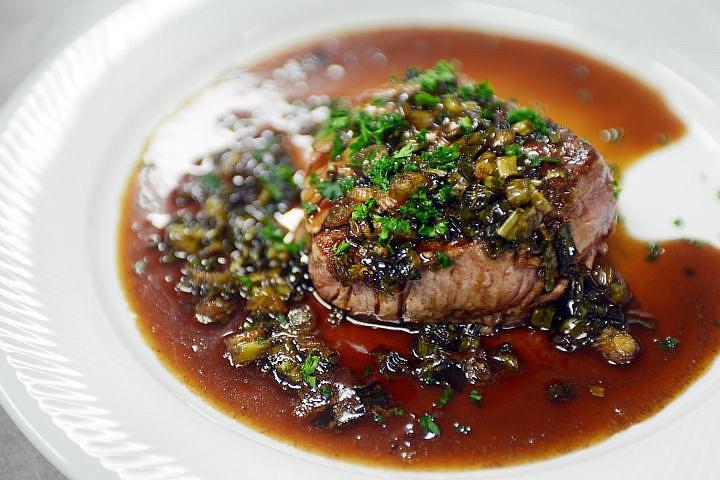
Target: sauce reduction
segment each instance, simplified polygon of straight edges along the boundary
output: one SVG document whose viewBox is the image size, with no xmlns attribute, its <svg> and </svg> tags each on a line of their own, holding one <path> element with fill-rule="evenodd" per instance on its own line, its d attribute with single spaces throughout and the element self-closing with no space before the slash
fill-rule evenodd
<svg viewBox="0 0 720 480">
<path fill-rule="evenodd" d="M 408 333 L 362 327 L 345 322 L 337 325 L 326 322 L 327 310 L 310 297 L 308 301 L 320 315 L 318 335 L 337 349 L 343 364 L 359 377 L 379 381 L 403 407 L 402 415 L 384 417 L 382 425 L 367 417 L 338 431 L 313 428 L 291 414 L 297 395 L 285 391 L 251 365 L 234 369 L 224 357 L 224 337 L 243 321 L 241 315 L 226 325 L 197 323 L 187 295 L 174 290 L 180 274 L 178 265 L 160 263 L 158 252 L 147 247 L 158 231 L 148 217 L 146 202 L 137 201 L 154 192 L 140 173 L 128 187 L 120 228 L 121 248 L 119 259 L 126 291 L 144 337 L 166 366 L 193 390 L 222 411 L 264 433 L 309 450 L 340 459 L 389 467 L 440 469 L 502 466 L 546 458 L 590 445 L 652 415 L 678 395 L 712 363 L 720 345 L 720 285 L 715 281 L 720 275 L 720 251 L 711 247 L 685 241 L 662 242 L 663 254 L 649 262 L 647 245 L 620 231 L 609 240 L 609 253 L 599 261 L 613 265 L 625 278 L 635 296 L 630 308 L 639 321 L 631 330 L 643 349 L 632 365 L 610 366 L 595 351 L 561 352 L 552 347 L 545 333 L 523 328 L 505 331 L 484 339 L 486 350 L 510 341 L 521 363 L 520 373 L 504 375 L 488 386 L 465 387 L 442 406 L 437 404 L 443 393 L 442 387 L 422 387 L 405 378 L 379 375 L 369 352 L 381 347 L 407 354 L 412 336 Z M 353 95 L 382 84 L 392 75 L 401 76 L 409 65 L 427 69 L 443 58 L 459 59 L 464 73 L 476 80 L 488 79 L 499 96 L 516 98 L 521 104 L 542 105 L 545 114 L 591 141 L 610 163 L 625 167 L 642 154 L 682 135 L 684 128 L 653 91 L 621 72 L 588 57 L 552 46 L 464 31 L 412 29 L 357 33 L 325 40 L 279 55 L 252 68 L 261 76 L 270 76 L 291 57 L 314 53 L 326 63 L 288 91 L 288 96 L 327 95 Z M 574 397 L 566 402 L 549 403 L 544 388 L 559 381 L 572 384 Z M 431 412 L 441 434 L 425 440 L 416 420 L 422 412 Z M 607 142 L 607 131 L 623 132 L 622 138 Z M 172 196 L 163 199 L 167 214 L 174 210 Z M 667 336 L 679 340 L 673 348 L 663 349 Z M 145 263 L 141 275 L 133 267 L 140 258 Z"/>
</svg>

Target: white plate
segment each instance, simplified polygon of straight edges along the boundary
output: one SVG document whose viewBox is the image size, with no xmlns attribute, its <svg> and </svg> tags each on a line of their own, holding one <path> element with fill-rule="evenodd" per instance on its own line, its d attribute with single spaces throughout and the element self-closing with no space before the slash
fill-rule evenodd
<svg viewBox="0 0 720 480">
<path fill-rule="evenodd" d="M 139 336 L 119 286 L 116 262 L 116 231 L 122 191 L 150 130 L 183 99 L 227 68 L 256 59 L 299 40 L 350 27 L 402 23 L 459 25 L 551 41 L 592 54 L 635 74 L 659 90 L 690 129 L 683 140 L 640 162 L 625 178 L 621 209 L 633 233 L 651 238 L 677 236 L 671 221 L 681 213 L 687 224 L 681 233 L 720 244 L 720 222 L 706 222 L 702 218 L 720 218 L 720 96 L 719 33 L 720 7 L 709 0 L 688 5 L 670 1 L 610 2 L 513 1 L 494 4 L 460 0 L 399 2 L 371 0 L 330 3 L 322 0 L 248 2 L 197 0 L 134 1 L 88 31 L 12 98 L 0 116 L 0 395 L 4 407 L 34 444 L 62 471 L 73 479 L 288 478 L 344 479 L 371 478 L 604 478 L 613 473 L 629 478 L 708 478 L 720 469 L 720 397 L 720 368 L 717 364 L 677 400 L 653 418 L 591 448 L 543 462 L 503 469 L 455 473 L 412 474 L 361 467 L 314 456 L 262 436 L 213 410 L 164 370 Z M 661 168 L 679 157 L 687 160 L 680 176 Z M 638 199 L 652 194 L 664 203 L 650 209 Z M 672 180 L 673 190 L 662 188 Z"/>
</svg>

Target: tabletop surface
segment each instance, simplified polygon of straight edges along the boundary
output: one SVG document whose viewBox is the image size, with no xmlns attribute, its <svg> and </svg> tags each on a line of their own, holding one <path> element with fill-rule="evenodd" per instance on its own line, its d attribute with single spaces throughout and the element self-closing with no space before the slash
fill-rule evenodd
<svg viewBox="0 0 720 480">
<path fill-rule="evenodd" d="M 24 79 L 66 45 L 97 21 L 123 4 L 126 0 L 1 0 L 0 5 L 0 105 L 4 103 Z M 66 478 L 43 457 L 25 437 L 1 407 L 0 410 L 0 480 L 62 480 Z"/>
</svg>

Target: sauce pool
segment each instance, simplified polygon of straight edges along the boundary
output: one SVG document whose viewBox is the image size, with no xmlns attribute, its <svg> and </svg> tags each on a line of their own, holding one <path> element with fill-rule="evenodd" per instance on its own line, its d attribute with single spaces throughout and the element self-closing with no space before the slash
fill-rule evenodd
<svg viewBox="0 0 720 480">
<path fill-rule="evenodd" d="M 157 232 L 141 199 L 148 195 L 148 186 L 138 174 L 129 184 L 120 225 L 120 263 L 125 289 L 143 335 L 168 369 L 212 405 L 263 433 L 332 458 L 392 468 L 447 469 L 505 466 L 547 458 L 594 444 L 658 412 L 708 368 L 720 348 L 720 251 L 712 247 L 682 240 L 662 243 L 663 253 L 649 262 L 647 245 L 626 235 L 622 228 L 609 240 L 609 253 L 598 261 L 611 264 L 624 276 L 634 295 L 631 312 L 639 320 L 631 329 L 641 346 L 640 356 L 630 365 L 611 366 L 592 350 L 566 353 L 553 349 L 545 333 L 522 328 L 504 331 L 483 340 L 488 351 L 506 341 L 512 344 L 521 364 L 520 373 L 505 375 L 487 386 L 469 386 L 454 395 L 446 405 L 438 406 L 442 387 L 422 387 L 405 378 L 380 376 L 369 353 L 378 348 L 396 349 L 402 354 L 409 350 L 410 334 L 358 326 L 346 322 L 334 326 L 321 318 L 317 334 L 338 350 L 342 363 L 359 377 L 379 381 L 407 412 L 385 418 L 382 425 L 367 418 L 334 432 L 311 427 L 291 413 L 297 397 L 251 367 L 233 368 L 225 358 L 224 335 L 237 329 L 238 318 L 225 325 L 203 325 L 196 321 L 187 296 L 174 290 L 180 275 L 178 265 L 160 263 L 158 253 L 147 246 Z M 500 97 L 515 98 L 523 105 L 538 106 L 550 117 L 591 141 L 611 164 L 623 168 L 642 155 L 681 136 L 685 129 L 657 94 L 633 78 L 594 59 L 553 46 L 466 31 L 410 29 L 353 33 L 319 41 L 255 65 L 252 71 L 268 77 L 291 58 L 314 54 L 328 66 L 312 72 L 288 96 L 353 95 L 382 84 L 392 75 L 401 76 L 409 65 L 427 69 L 444 57 L 460 60 L 463 72 L 477 81 L 488 79 Z M 407 413 L 431 412 L 442 433 L 427 440 Z M 558 381 L 571 383 L 575 397 L 563 403 L 549 403 L 544 388 Z M 146 266 L 140 275 L 133 267 L 140 258 Z M 310 297 L 309 301 L 320 314 L 327 311 Z M 678 343 L 666 349 L 668 336 Z"/>
</svg>

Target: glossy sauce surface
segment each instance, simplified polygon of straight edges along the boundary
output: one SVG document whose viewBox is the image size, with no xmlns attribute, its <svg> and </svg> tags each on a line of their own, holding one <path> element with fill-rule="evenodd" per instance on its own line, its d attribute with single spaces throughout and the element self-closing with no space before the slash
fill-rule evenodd
<svg viewBox="0 0 720 480">
<path fill-rule="evenodd" d="M 664 254 L 648 262 L 646 245 L 619 232 L 610 240 L 609 254 L 600 260 L 618 268 L 635 295 L 631 308 L 641 323 L 631 329 L 643 348 L 637 360 L 629 366 L 610 366 L 594 351 L 564 353 L 552 348 L 545 333 L 523 329 L 504 331 L 484 340 L 488 351 L 503 342 L 511 342 L 522 365 L 520 373 L 505 375 L 492 384 L 457 391 L 445 406 L 437 405 L 444 389 L 437 387 L 420 387 L 405 378 L 379 376 L 369 352 L 381 347 L 407 352 L 411 335 L 348 324 L 336 326 L 321 321 L 318 334 L 338 349 L 342 363 L 360 377 L 380 381 L 392 396 L 404 405 L 404 414 L 383 418 L 383 426 L 369 419 L 333 432 L 310 427 L 291 414 L 296 395 L 284 391 L 252 367 L 234 368 L 224 359 L 223 337 L 243 320 L 239 316 L 225 326 L 198 324 L 186 296 L 173 290 L 179 275 L 178 266 L 159 263 L 157 253 L 146 246 L 155 230 L 137 200 L 148 186 L 134 178 L 128 189 L 121 226 L 120 265 L 128 298 L 138 317 L 138 327 L 164 364 L 189 387 L 218 408 L 258 430 L 304 448 L 344 460 L 384 466 L 436 469 L 500 466 L 541 459 L 587 446 L 650 416 L 680 393 L 711 364 L 720 346 L 720 251 L 688 241 L 663 242 Z M 392 75 L 401 76 L 408 66 L 430 67 L 443 58 L 459 59 L 464 73 L 476 80 L 489 79 L 499 96 L 516 98 L 521 104 L 541 105 L 547 115 L 590 140 L 612 165 L 626 166 L 642 155 L 682 135 L 684 128 L 654 92 L 621 72 L 588 57 L 552 46 L 475 33 L 443 30 L 400 30 L 360 33 L 323 40 L 255 66 L 254 71 L 267 75 L 293 56 L 316 52 L 334 68 L 317 70 L 290 97 L 312 94 L 353 95 L 382 84 Z M 563 403 L 549 403 L 544 389 L 556 381 L 571 382 L 575 398 Z M 425 440 L 416 419 L 422 412 L 431 412 L 442 433 Z M 142 275 L 135 274 L 133 266 L 139 258 L 148 264 Z M 673 349 L 660 348 L 666 336 L 679 340 Z M 325 309 L 310 297 L 309 302 L 322 314 Z M 483 396 L 481 401 L 471 399 L 471 389 Z M 613 128 L 623 136 L 610 139 Z"/>
</svg>

